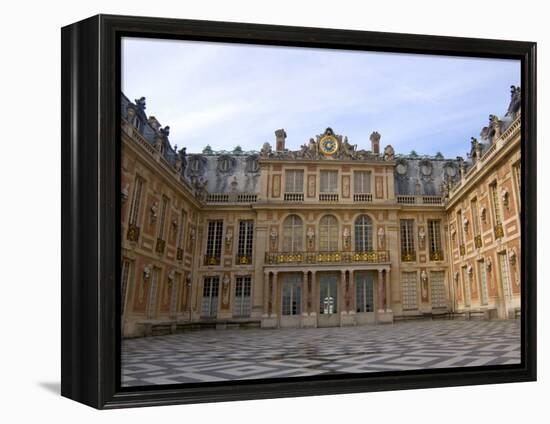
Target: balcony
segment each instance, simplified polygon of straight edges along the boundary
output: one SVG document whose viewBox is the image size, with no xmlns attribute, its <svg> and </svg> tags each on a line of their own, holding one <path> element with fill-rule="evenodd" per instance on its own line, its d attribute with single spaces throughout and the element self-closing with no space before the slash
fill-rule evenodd
<svg viewBox="0 0 550 424">
<path fill-rule="evenodd" d="M 353 196 L 353 201 L 356 203 L 369 203 L 373 201 L 372 193 L 355 193 Z"/>
<path fill-rule="evenodd" d="M 415 262 L 416 260 L 416 252 L 413 250 L 409 251 L 402 251 L 401 256 L 402 263 L 403 262 Z"/>
<path fill-rule="evenodd" d="M 500 238 L 504 237 L 504 233 L 502 224 L 501 223 L 494 225 L 494 235 L 496 239 L 500 239 Z"/>
<path fill-rule="evenodd" d="M 258 198 L 258 193 L 250 193 L 246 192 L 240 193 L 230 192 L 232 193 L 209 193 L 206 200 L 206 204 L 237 204 L 256 203 Z"/>
<path fill-rule="evenodd" d="M 127 239 L 128 241 L 137 242 L 139 238 L 140 232 L 140 228 L 132 224 L 130 224 L 128 228 L 127 235 Z"/>
<path fill-rule="evenodd" d="M 482 246 L 482 240 L 481 235 L 475 235 L 474 239 L 475 247 L 477 248 L 481 248 Z"/>
<path fill-rule="evenodd" d="M 216 266 L 221 264 L 221 260 L 220 256 L 215 256 L 205 255 L 204 258 L 204 265 L 209 266 Z"/>
<path fill-rule="evenodd" d="M 406 195 L 398 195 L 396 199 L 398 204 L 411 205 L 443 205 L 443 198 L 440 196 L 428 196 Z"/>
<path fill-rule="evenodd" d="M 252 264 L 252 256 L 250 255 L 237 255 L 235 259 L 236 266 L 237 265 L 248 265 Z"/>
<path fill-rule="evenodd" d="M 431 251 L 430 254 L 430 261 L 440 261 L 444 260 L 443 251 Z"/>
<path fill-rule="evenodd" d="M 304 193 L 284 193 L 284 201 L 291 202 L 303 202 L 304 200 Z"/>
<path fill-rule="evenodd" d="M 339 201 L 339 195 L 336 193 L 320 193 L 319 196 L 319 201 L 322 202 L 331 203 L 335 203 Z"/>
<path fill-rule="evenodd" d="M 380 250 L 382 251 L 354 252 L 343 252 L 339 251 L 329 252 L 282 252 L 266 253 L 265 260 L 265 265 L 287 265 L 322 264 L 359 264 L 363 263 L 372 264 L 382 264 L 389 263 L 390 259 L 390 255 L 389 251 Z"/>
</svg>

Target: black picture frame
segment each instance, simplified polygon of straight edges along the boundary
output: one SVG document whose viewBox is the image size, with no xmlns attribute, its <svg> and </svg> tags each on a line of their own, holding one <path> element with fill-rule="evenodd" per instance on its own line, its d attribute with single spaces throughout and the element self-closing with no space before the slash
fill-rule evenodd
<svg viewBox="0 0 550 424">
<path fill-rule="evenodd" d="M 62 28 L 61 156 L 62 162 L 62 358 L 61 392 L 64 396 L 98 409 L 298 396 L 532 381 L 536 378 L 536 42 L 525 42 L 328 29 L 221 22 L 104 15 L 98 15 Z M 516 59 L 521 61 L 522 118 L 521 193 L 522 280 L 521 305 L 521 363 L 516 365 L 420 370 L 288 379 L 256 380 L 185 386 L 165 386 L 134 388 L 122 388 L 120 382 L 120 331 L 117 283 L 120 265 L 120 147 L 118 142 L 120 131 L 120 38 L 131 36 L 321 48 Z"/>
</svg>

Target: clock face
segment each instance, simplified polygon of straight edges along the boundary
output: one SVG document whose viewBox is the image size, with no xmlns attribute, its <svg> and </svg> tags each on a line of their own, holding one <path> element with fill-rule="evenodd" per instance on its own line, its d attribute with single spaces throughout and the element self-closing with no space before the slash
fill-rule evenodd
<svg viewBox="0 0 550 424">
<path fill-rule="evenodd" d="M 335 137 L 331 136 L 324 136 L 320 141 L 320 142 L 319 146 L 322 153 L 326 155 L 332 155 L 337 152 L 338 148 L 338 141 Z"/>
</svg>

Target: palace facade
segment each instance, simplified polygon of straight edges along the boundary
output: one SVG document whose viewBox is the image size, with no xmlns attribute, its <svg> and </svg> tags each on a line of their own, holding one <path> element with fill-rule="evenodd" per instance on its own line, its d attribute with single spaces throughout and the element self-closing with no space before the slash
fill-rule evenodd
<svg viewBox="0 0 550 424">
<path fill-rule="evenodd" d="M 381 135 L 373 131 L 367 151 L 353 144 L 329 127 L 293 152 L 284 147 L 287 135 L 283 129 L 276 130 L 273 146 L 265 142 L 260 151 L 214 151 L 208 146 L 200 153 L 187 154 L 185 147 L 179 151 L 169 143 L 169 127 L 162 127 L 157 119 L 146 115 L 144 97 L 133 102 L 121 95 L 122 158 L 121 217 L 122 232 L 121 301 L 123 336 L 128 337 L 161 334 L 203 327 L 261 326 L 265 328 L 343 326 L 422 318 L 502 319 L 519 317 L 520 300 L 520 181 L 520 89 L 513 86 L 510 104 L 504 116 L 491 115 L 478 140 L 473 137 L 467 159 L 396 153 L 390 144 L 381 150 Z"/>
</svg>

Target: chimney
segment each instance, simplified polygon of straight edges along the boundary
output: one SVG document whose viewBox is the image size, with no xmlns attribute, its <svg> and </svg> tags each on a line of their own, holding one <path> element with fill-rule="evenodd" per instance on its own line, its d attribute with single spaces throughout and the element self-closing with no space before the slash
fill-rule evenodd
<svg viewBox="0 0 550 424">
<path fill-rule="evenodd" d="M 378 132 L 374 131 L 370 136 L 371 146 L 371 150 L 373 154 L 379 155 L 380 153 L 380 140 L 381 136 Z"/>
<path fill-rule="evenodd" d="M 287 135 L 284 129 L 279 129 L 275 131 L 276 141 L 276 151 L 280 152 L 285 150 L 285 140 Z"/>
</svg>

